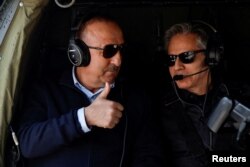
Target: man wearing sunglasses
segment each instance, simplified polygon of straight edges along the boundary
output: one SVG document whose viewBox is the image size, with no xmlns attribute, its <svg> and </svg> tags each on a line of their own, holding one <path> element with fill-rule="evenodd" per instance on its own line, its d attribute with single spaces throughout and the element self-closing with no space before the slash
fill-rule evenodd
<svg viewBox="0 0 250 167">
<path fill-rule="evenodd" d="M 221 57 L 223 53 L 223 47 L 216 30 L 208 24 L 203 22 L 192 22 L 190 23 L 183 23 L 174 25 L 166 31 L 165 38 L 166 57 L 170 75 L 172 79 L 171 85 L 167 85 L 167 89 L 161 105 L 161 112 L 160 117 L 162 128 L 163 139 L 165 148 L 166 166 L 193 167 L 217 166 L 216 161 L 212 163 L 212 155 L 217 154 L 228 157 L 232 156 L 246 156 L 243 151 L 245 148 L 236 139 L 237 130 L 230 123 L 226 122 L 219 132 L 215 133 L 210 130 L 207 123 L 212 112 L 222 97 L 229 96 L 229 91 L 227 86 L 223 83 L 220 75 L 221 61 Z M 241 151 L 241 155 L 236 154 L 237 151 Z"/>
<path fill-rule="evenodd" d="M 83 22 L 83 20 L 73 42 L 71 41 L 68 52 L 70 60 L 74 65 L 71 71 L 64 73 L 62 77 L 58 83 L 45 83 L 41 86 L 36 86 L 32 91 L 29 99 L 22 109 L 24 113 L 21 119 L 21 126 L 18 135 L 22 154 L 27 160 L 27 166 L 36 167 L 104 167 L 161 167 L 161 157 L 155 136 L 151 128 L 148 115 L 150 107 L 146 96 L 139 90 L 134 91 L 122 83 L 116 81 L 122 62 L 124 43 L 123 33 L 119 25 L 112 19 L 108 17 L 100 15 L 93 15 Z"/>
</svg>

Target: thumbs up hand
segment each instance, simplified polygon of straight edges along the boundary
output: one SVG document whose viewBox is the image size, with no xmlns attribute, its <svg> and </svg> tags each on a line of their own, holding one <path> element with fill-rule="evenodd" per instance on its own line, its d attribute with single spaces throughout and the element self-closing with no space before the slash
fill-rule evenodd
<svg viewBox="0 0 250 167">
<path fill-rule="evenodd" d="M 120 119 L 122 116 L 122 112 L 124 109 L 124 108 L 120 103 L 106 99 L 111 89 L 109 83 L 107 82 L 106 81 L 104 89 L 99 95 L 93 102 L 92 104 L 85 108 L 85 115 L 86 121 L 89 126 L 94 126 L 111 129 L 115 127 L 118 122 L 119 124 Z"/>
</svg>

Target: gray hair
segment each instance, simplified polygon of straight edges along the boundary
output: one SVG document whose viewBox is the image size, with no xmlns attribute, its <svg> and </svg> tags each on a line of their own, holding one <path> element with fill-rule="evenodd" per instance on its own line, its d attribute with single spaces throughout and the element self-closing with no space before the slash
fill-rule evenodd
<svg viewBox="0 0 250 167">
<path fill-rule="evenodd" d="M 199 47 L 201 49 L 206 49 L 209 36 L 205 28 L 198 24 L 186 23 L 180 23 L 172 26 L 165 32 L 164 41 L 166 49 L 168 49 L 169 43 L 172 37 L 178 34 L 193 34 L 197 35 L 197 47 Z"/>
</svg>

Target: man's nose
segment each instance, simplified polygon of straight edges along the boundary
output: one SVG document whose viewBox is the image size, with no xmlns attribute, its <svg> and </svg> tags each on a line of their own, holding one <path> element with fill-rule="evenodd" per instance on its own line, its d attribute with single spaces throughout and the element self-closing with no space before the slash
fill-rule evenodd
<svg viewBox="0 0 250 167">
<path fill-rule="evenodd" d="M 122 62 L 122 55 L 120 51 L 119 51 L 111 58 L 111 62 L 117 66 L 120 66 Z"/>
<path fill-rule="evenodd" d="M 180 61 L 179 57 L 177 57 L 174 65 L 174 69 L 177 70 L 182 69 L 183 68 L 183 64 L 181 60 Z"/>
</svg>

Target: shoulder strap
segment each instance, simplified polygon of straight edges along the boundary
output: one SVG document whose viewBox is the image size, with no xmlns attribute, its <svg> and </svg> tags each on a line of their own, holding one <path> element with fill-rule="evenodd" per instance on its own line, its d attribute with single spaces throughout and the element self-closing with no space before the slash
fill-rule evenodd
<svg viewBox="0 0 250 167">
<path fill-rule="evenodd" d="M 8 134 L 6 143 L 5 154 L 5 163 L 6 167 L 22 167 L 22 160 L 20 151 L 19 147 L 19 143 L 15 133 L 11 125 L 10 125 L 8 129 Z"/>
</svg>

